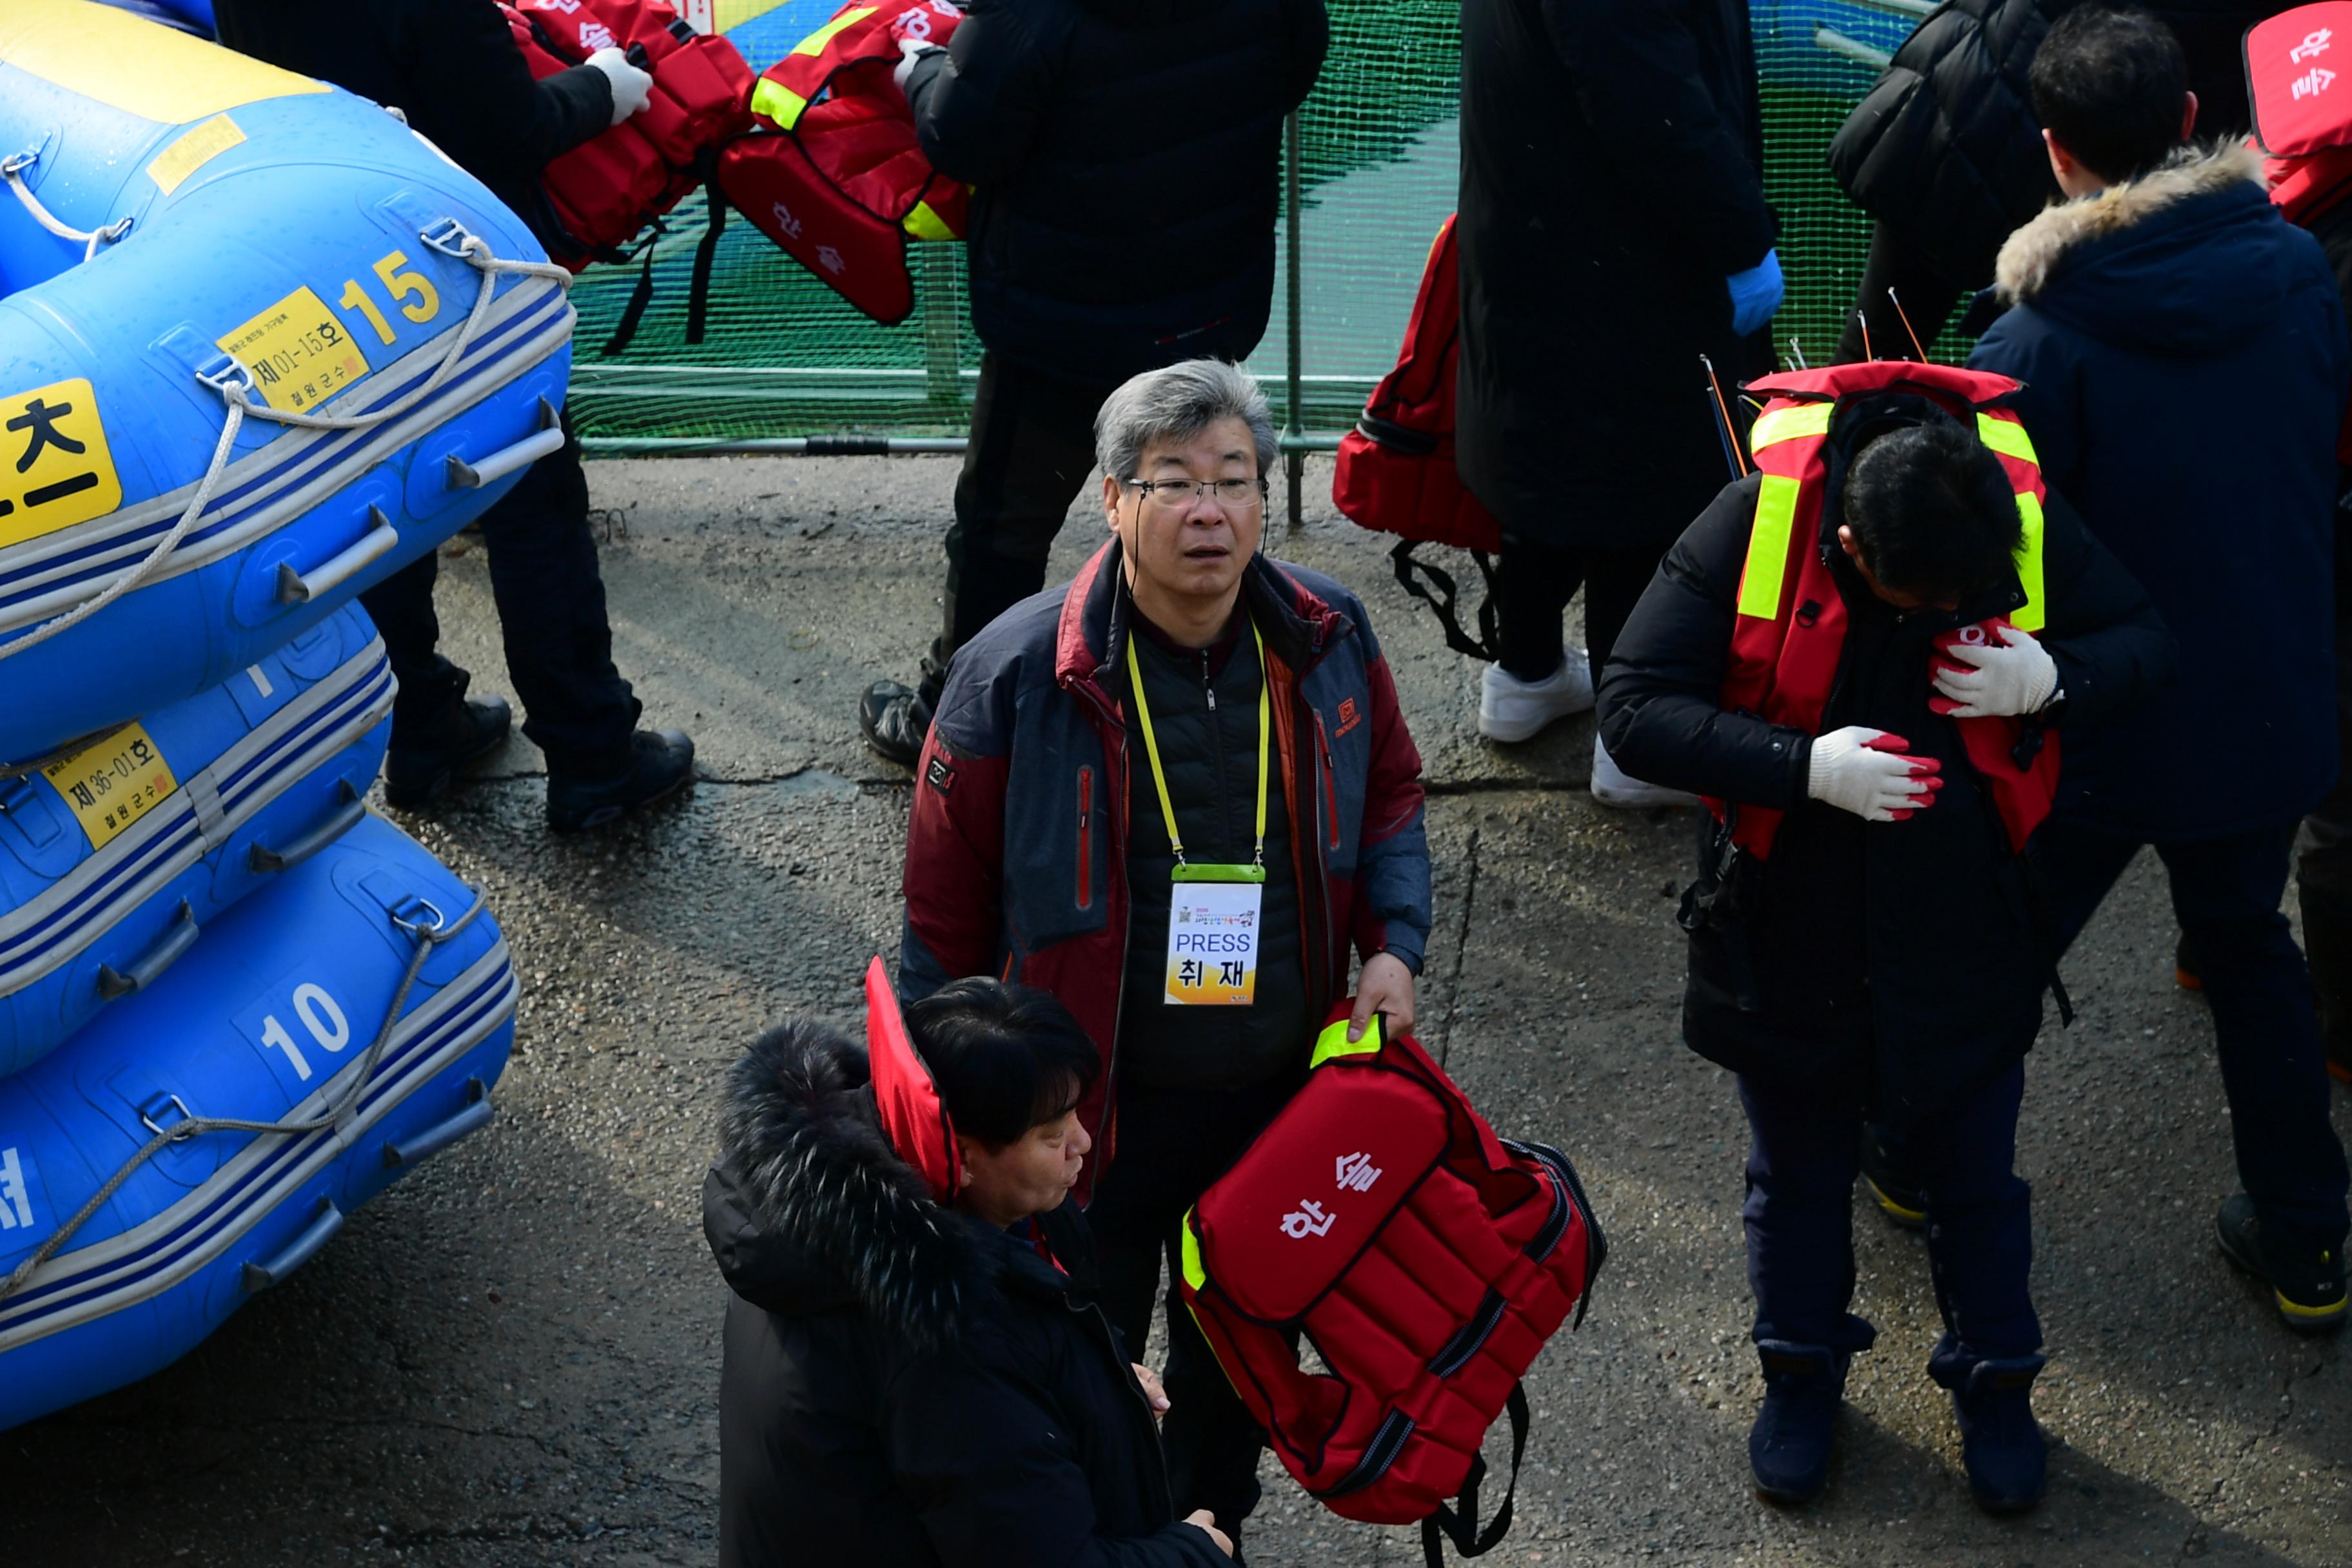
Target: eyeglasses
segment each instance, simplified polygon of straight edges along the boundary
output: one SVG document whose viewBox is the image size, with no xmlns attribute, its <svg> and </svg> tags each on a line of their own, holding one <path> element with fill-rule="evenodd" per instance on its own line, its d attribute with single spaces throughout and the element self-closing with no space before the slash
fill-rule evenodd
<svg viewBox="0 0 2352 1568">
<path fill-rule="evenodd" d="M 1225 510 L 1237 511 L 1264 501 L 1268 487 L 1265 479 L 1224 478 L 1212 480 L 1196 480 L 1189 479 L 1157 480 L 1127 479 L 1122 482 L 1140 492 L 1146 501 L 1166 510 L 1181 510 L 1197 498 L 1210 499 Z"/>
</svg>

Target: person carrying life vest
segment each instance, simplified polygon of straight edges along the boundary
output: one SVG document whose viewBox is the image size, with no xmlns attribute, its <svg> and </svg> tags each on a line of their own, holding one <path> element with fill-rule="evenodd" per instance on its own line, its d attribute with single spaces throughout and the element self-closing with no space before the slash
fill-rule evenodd
<svg viewBox="0 0 2352 1568">
<path fill-rule="evenodd" d="M 1866 1115 L 1905 1138 L 1923 1185 L 1944 1336 L 1927 1369 L 1956 1397 L 1971 1491 L 1989 1510 L 2031 1507 L 2043 1489 L 2044 1448 L 2028 1404 L 2042 1337 L 2027 1289 L 2028 1188 L 2011 1170 L 2023 1066 L 2055 979 L 2020 849 L 2051 805 L 2061 723 L 2125 713 L 2171 674 L 2174 643 L 2139 586 L 2040 478 L 2030 434 L 2003 405 L 2015 381 L 1931 364 L 1881 361 L 1780 375 L 1751 384 L 1767 402 L 1749 436 L 1757 469 L 1729 485 L 1683 534 L 1633 613 L 1599 692 L 1601 733 L 1612 754 L 1643 777 L 1707 797 L 1717 809 L 1683 912 L 1691 944 L 1683 1026 L 1690 1047 L 1735 1073 L 1753 1134 L 1745 1215 L 1766 1399 L 1749 1442 L 1757 1489 L 1776 1501 L 1808 1500 L 1822 1489 L 1847 1362 L 1875 1332 L 1853 1312 L 1852 1194 Z"/>
<path fill-rule="evenodd" d="M 718 179 L 726 197 L 768 237 L 869 318 L 887 326 L 905 320 L 914 309 L 913 284 L 906 250 L 908 240 L 951 241 L 963 238 L 970 192 L 964 184 L 935 171 L 919 143 L 912 112 L 894 78 L 911 50 L 947 44 L 965 15 L 951 0 L 928 0 L 897 8 L 853 2 L 761 76 L 750 103 L 761 132 L 733 142 L 720 159 Z"/>
</svg>

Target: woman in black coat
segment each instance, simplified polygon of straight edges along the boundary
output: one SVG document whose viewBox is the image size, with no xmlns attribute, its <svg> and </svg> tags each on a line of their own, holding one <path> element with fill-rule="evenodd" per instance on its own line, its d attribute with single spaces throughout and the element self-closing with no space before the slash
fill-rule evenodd
<svg viewBox="0 0 2352 1568">
<path fill-rule="evenodd" d="M 1711 354 L 1726 385 L 1770 368 L 1765 329 L 1778 291 L 1774 216 L 1764 199 L 1757 77 L 1745 0 L 1464 0 L 1457 460 L 1462 477 L 1505 534 L 1496 601 L 1499 655 L 1482 692 L 1481 733 L 1507 743 L 1591 705 L 1594 676 L 1665 548 L 1721 480 L 1726 460 L 1706 401 L 1700 355 Z M 1562 656 L 1562 611 L 1580 585 L 1590 659 Z M 1746 336 L 1736 331 L 1732 279 L 1766 270 L 1774 281 L 1748 296 Z M 1596 795 L 1611 804 L 1636 802 L 1596 758 Z"/>
<path fill-rule="evenodd" d="M 2008 236 L 2058 197 L 2031 97 L 2028 70 L 2044 35 L 2077 0 L 1948 0 L 1916 28 L 1831 143 L 1831 167 L 1848 195 L 1876 220 L 1855 310 L 1867 315 L 1871 347 L 1881 357 L 1907 357 L 1912 352 L 1902 317 L 1931 345 L 1957 300 L 1992 282 L 1994 257 Z M 2241 138 L 2251 128 L 2240 40 L 2247 27 L 2286 6 L 2281 0 L 2171 0 L 2142 7 L 2166 22 L 2182 44 L 2198 107 L 2196 133 L 2206 140 Z M 1850 319 L 1838 348 L 1842 363 L 1864 358 L 1862 329 Z M 1902 303 L 1900 315 L 1887 298 L 1890 287 Z"/>
<path fill-rule="evenodd" d="M 722 1152 L 705 1183 L 705 1232 L 730 1287 L 721 1389 L 721 1563 L 727 1568 L 838 1564 L 866 1568 L 1224 1568 L 1231 1547 L 1203 1514 L 1175 1520 L 1154 1423 L 1166 1400 L 1143 1382 L 1091 1294 L 1094 1251 L 1071 1190 L 1091 1143 L 1072 1112 L 1097 1064 L 1097 1053 L 1064 1007 L 1045 994 L 982 979 L 957 982 L 907 1009 L 907 1025 L 952 1123 L 963 1184 L 948 1207 L 883 1132 L 866 1053 L 822 1026 L 787 1024 L 761 1039 L 734 1071 L 722 1122 Z"/>
</svg>

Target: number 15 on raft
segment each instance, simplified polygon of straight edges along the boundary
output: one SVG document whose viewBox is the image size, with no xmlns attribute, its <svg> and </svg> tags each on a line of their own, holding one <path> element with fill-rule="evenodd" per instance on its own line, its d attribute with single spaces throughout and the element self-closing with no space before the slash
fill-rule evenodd
<svg viewBox="0 0 2352 1568">
<path fill-rule="evenodd" d="M 433 319 L 439 311 L 440 300 L 436 286 L 423 272 L 407 268 L 409 258 L 404 250 L 394 250 L 374 262 L 373 272 L 408 321 L 421 324 Z M 360 279 L 348 279 L 338 303 L 343 310 L 354 310 L 363 316 L 383 345 L 394 342 L 395 331 Z"/>
</svg>

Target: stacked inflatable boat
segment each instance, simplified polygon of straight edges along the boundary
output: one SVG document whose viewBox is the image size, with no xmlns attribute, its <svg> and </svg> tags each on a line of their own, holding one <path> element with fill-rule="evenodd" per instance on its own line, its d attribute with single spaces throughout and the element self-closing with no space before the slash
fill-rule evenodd
<svg viewBox="0 0 2352 1568">
<path fill-rule="evenodd" d="M 359 1203 L 484 1121 L 510 1044 L 517 988 L 503 941 L 469 889 L 362 803 L 385 752 L 394 688 L 383 648 L 353 596 L 462 528 L 556 444 L 572 320 L 562 274 L 494 197 L 375 105 L 85 0 L 0 0 L 0 1429 L 146 1375 L 192 1348 L 242 1302 L 314 1256 Z"/>
</svg>

